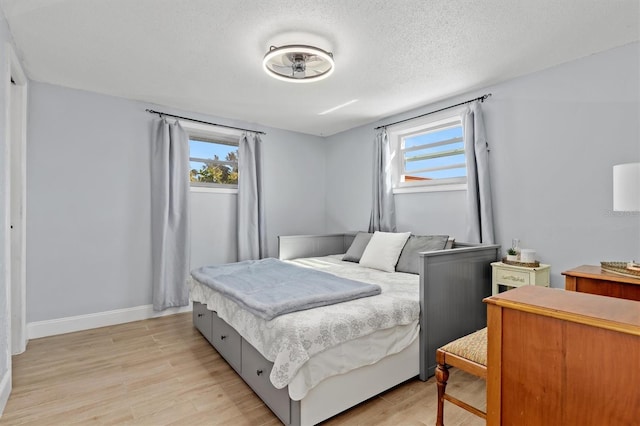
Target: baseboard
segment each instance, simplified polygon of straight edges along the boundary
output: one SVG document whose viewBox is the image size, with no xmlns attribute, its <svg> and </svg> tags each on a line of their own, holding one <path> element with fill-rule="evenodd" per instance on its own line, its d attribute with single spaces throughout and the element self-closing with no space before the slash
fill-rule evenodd
<svg viewBox="0 0 640 426">
<path fill-rule="evenodd" d="M 191 305 L 177 308 L 170 308 L 163 311 L 154 311 L 152 305 L 144 305 L 136 307 L 102 312 L 84 315 L 41 321 L 27 323 L 27 331 L 29 339 L 33 339 L 43 337 L 68 333 L 124 323 L 158 317 L 184 312 L 191 311 L 192 309 Z"/>
<path fill-rule="evenodd" d="M 12 376 L 11 371 L 7 371 L 0 382 L 0 419 L 10 395 L 11 391 Z"/>
</svg>

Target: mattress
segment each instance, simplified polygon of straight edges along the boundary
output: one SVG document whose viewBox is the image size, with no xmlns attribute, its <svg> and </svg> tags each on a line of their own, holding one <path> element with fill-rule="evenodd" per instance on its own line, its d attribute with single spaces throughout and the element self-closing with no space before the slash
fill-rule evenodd
<svg viewBox="0 0 640 426">
<path fill-rule="evenodd" d="M 380 295 L 292 313 L 266 321 L 243 309 L 234 302 L 194 279 L 189 280 L 192 300 L 205 304 L 230 325 L 268 360 L 275 363 L 269 379 L 276 388 L 288 387 L 290 397 L 295 400 L 301 400 L 308 391 L 324 379 L 366 365 L 372 364 L 389 355 L 399 352 L 410 345 L 419 335 L 419 275 L 385 272 L 363 267 L 356 263 L 341 261 L 342 255 L 324 257 L 300 259 L 287 261 L 300 266 L 313 268 L 346 278 L 379 285 L 383 291 Z"/>
</svg>

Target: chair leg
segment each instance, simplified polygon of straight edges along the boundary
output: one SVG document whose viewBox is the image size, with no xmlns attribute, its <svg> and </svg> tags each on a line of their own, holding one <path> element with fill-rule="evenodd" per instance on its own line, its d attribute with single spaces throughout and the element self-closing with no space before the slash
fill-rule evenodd
<svg viewBox="0 0 640 426">
<path fill-rule="evenodd" d="M 443 420 L 444 400 L 445 391 L 449 375 L 448 367 L 444 364 L 437 364 L 435 371 L 435 375 L 436 379 L 438 396 L 437 415 L 436 426 L 444 426 Z"/>
</svg>

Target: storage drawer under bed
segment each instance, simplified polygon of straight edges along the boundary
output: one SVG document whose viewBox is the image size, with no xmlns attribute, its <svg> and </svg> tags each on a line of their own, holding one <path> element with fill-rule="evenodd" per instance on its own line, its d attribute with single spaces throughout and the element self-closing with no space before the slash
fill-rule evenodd
<svg viewBox="0 0 640 426">
<path fill-rule="evenodd" d="M 242 357 L 241 349 L 242 345 L 242 339 L 238 332 L 229 325 L 214 312 L 212 312 L 212 330 L 210 342 L 215 348 L 232 367 L 236 372 L 240 373 L 242 365 L 241 357 Z"/>
<path fill-rule="evenodd" d="M 193 321 L 194 325 L 217 351 L 236 372 L 240 373 L 241 363 L 241 352 L 242 338 L 234 329 L 223 320 L 219 318 L 216 312 L 208 310 L 206 305 L 198 302 L 193 302 Z"/>
<path fill-rule="evenodd" d="M 264 402 L 280 419 L 285 424 L 291 424 L 291 403 L 287 388 L 275 389 L 270 380 L 270 373 L 274 365 L 267 360 L 250 344 L 243 339 L 236 330 L 219 317 L 216 312 L 208 310 L 205 304 L 193 301 L 193 321 L 195 326 L 226 361 L 243 379 Z"/>
<path fill-rule="evenodd" d="M 290 400 L 287 388 L 280 389 L 276 389 L 270 381 L 270 373 L 274 364 L 267 360 L 250 344 L 243 340 L 242 345 L 242 377 L 245 381 L 264 402 L 279 418 L 286 425 L 291 424 L 291 419 Z"/>
<path fill-rule="evenodd" d="M 208 341 L 212 343 L 211 337 L 212 335 L 212 320 L 213 312 L 207 309 L 206 305 L 198 302 L 193 302 L 193 324 Z"/>
</svg>

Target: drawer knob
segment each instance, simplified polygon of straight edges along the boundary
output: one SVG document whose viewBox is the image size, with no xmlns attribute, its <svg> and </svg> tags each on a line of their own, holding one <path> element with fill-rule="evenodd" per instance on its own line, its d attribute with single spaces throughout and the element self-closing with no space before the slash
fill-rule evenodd
<svg viewBox="0 0 640 426">
<path fill-rule="evenodd" d="M 197 317 L 201 317 L 204 315 L 202 313 L 198 313 L 197 316 Z"/>
<path fill-rule="evenodd" d="M 220 338 L 222 340 L 223 340 L 228 336 L 224 335 L 221 335 Z"/>
<path fill-rule="evenodd" d="M 263 370 L 259 369 L 256 371 L 256 373 L 259 377 L 263 372 Z"/>
</svg>

